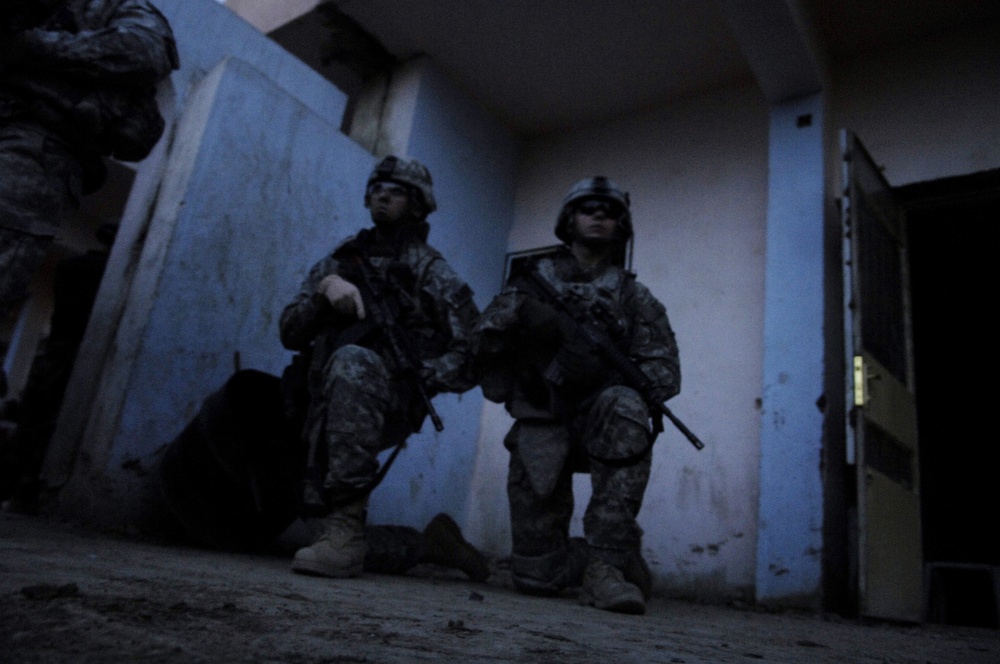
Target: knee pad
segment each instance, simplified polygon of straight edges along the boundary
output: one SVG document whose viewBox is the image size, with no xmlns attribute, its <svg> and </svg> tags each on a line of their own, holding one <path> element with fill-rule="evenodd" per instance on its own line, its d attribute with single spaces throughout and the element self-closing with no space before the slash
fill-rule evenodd
<svg viewBox="0 0 1000 664">
<path fill-rule="evenodd" d="M 592 414 L 586 434 L 587 451 L 591 458 L 601 462 L 610 463 L 631 461 L 633 463 L 641 459 L 649 448 L 651 437 L 648 409 L 641 396 L 633 389 L 622 386 L 614 386 L 603 391 L 597 398 L 592 407 Z"/>
</svg>

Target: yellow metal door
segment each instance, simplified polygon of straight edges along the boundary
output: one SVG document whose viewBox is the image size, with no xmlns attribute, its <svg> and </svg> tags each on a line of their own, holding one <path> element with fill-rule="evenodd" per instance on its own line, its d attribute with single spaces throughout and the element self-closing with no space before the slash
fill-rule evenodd
<svg viewBox="0 0 1000 664">
<path fill-rule="evenodd" d="M 857 137 L 845 130 L 841 138 L 844 163 L 844 193 L 842 208 L 844 230 L 845 342 L 849 371 L 847 402 L 849 417 L 847 436 L 848 463 L 855 467 L 857 482 L 856 515 L 856 579 L 860 614 L 864 616 L 919 622 L 923 613 L 922 554 L 918 456 L 905 228 L 902 212 L 894 201 L 891 188 Z"/>
</svg>

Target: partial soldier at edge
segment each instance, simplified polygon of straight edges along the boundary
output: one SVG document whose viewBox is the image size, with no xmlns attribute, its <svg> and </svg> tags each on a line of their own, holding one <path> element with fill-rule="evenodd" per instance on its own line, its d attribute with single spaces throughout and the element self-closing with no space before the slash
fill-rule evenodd
<svg viewBox="0 0 1000 664">
<path fill-rule="evenodd" d="M 155 98 L 158 83 L 180 65 L 172 31 L 166 19 L 147 0 L 6 0 L 0 12 L 0 191 L 0 316 L 5 316 L 25 298 L 27 285 L 40 265 L 67 211 L 78 206 L 80 196 L 97 190 L 107 177 L 103 157 L 138 162 L 147 156 L 165 129 Z"/>
<path fill-rule="evenodd" d="M 146 158 L 166 127 L 156 101 L 157 85 L 179 65 L 173 33 L 166 19 L 148 0 L 4 0 L 0 5 L 0 323 L 14 315 L 28 298 L 28 290 L 69 213 L 79 206 L 81 196 L 100 189 L 106 177 L 105 157 L 134 162 Z M 16 467 L 6 468 L 0 483 L 0 500 L 16 488 L 9 480 L 37 472 L 28 459 L 40 459 L 48 440 L 26 440 L 13 450 L 0 450 L 0 456 L 15 461 Z M 6 377 L 0 372 L 0 398 L 21 396 L 6 393 Z M 0 359 L 6 352 L 6 339 L 0 339 Z"/>
</svg>

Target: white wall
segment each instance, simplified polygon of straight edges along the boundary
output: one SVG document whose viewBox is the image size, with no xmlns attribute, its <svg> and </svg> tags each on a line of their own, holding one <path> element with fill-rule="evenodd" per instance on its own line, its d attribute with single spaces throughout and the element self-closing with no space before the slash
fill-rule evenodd
<svg viewBox="0 0 1000 664">
<path fill-rule="evenodd" d="M 599 174 L 612 178 L 631 192 L 636 232 L 633 269 L 667 308 L 680 348 L 683 379 L 682 392 L 669 406 L 707 445 L 700 453 L 668 424 L 655 449 L 651 481 L 639 520 L 645 531 L 644 552 L 662 589 L 673 594 L 719 597 L 737 596 L 752 587 L 754 573 L 759 441 L 759 400 L 762 374 L 764 267 L 768 118 L 766 104 L 754 87 L 747 85 L 700 97 L 603 126 L 537 140 L 526 147 L 519 172 L 514 226 L 509 241 L 510 252 L 558 243 L 552 232 L 562 196 L 575 180 Z M 473 534 L 482 545 L 496 552 L 510 551 L 505 485 L 507 457 L 501 440 L 512 422 L 500 406 L 489 404 L 484 411 L 470 514 L 484 531 Z M 580 516 L 590 494 L 587 476 L 578 476 L 576 530 L 580 530 Z"/>
<path fill-rule="evenodd" d="M 857 133 L 878 164 L 885 166 L 885 175 L 893 186 L 976 172 L 1000 167 L 1000 61 L 996 45 L 1000 39 L 1000 25 L 993 24 L 946 34 L 903 48 L 861 56 L 839 65 L 835 74 L 832 118 L 837 128 L 845 127 Z"/>
</svg>

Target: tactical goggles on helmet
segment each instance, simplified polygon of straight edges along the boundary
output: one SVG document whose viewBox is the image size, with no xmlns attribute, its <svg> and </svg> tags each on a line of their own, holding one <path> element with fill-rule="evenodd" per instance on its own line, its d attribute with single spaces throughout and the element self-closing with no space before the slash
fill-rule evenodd
<svg viewBox="0 0 1000 664">
<path fill-rule="evenodd" d="M 410 191 L 406 186 L 387 181 L 376 181 L 368 185 L 366 192 L 368 196 L 377 196 L 383 193 L 387 193 L 394 196 L 409 196 Z"/>
<path fill-rule="evenodd" d="M 606 199 L 592 198 L 579 202 L 575 207 L 575 211 L 588 216 L 594 216 L 602 212 L 608 219 L 621 219 L 625 212 L 625 208 L 618 202 Z"/>
</svg>

